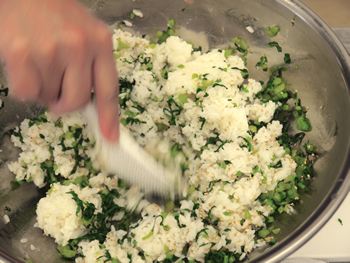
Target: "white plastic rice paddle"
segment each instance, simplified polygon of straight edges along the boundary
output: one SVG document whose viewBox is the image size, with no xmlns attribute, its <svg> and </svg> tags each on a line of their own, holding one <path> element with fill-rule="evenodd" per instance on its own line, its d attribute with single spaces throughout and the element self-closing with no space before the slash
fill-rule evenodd
<svg viewBox="0 0 350 263">
<path fill-rule="evenodd" d="M 170 171 L 160 164 L 155 161 L 154 157 L 147 153 L 126 130 L 120 129 L 120 134 L 118 143 L 112 143 L 105 140 L 101 134 L 99 128 L 97 111 L 95 106 L 91 104 L 84 109 L 83 114 L 95 135 L 96 141 L 95 147 L 98 152 L 97 158 L 100 164 L 101 170 L 106 173 L 115 175 L 133 185 L 138 185 L 141 191 L 145 193 L 151 193 L 161 197 L 170 197 L 173 201 L 176 196 L 181 196 L 186 190 L 186 183 L 182 176 L 181 172 Z"/>
</svg>

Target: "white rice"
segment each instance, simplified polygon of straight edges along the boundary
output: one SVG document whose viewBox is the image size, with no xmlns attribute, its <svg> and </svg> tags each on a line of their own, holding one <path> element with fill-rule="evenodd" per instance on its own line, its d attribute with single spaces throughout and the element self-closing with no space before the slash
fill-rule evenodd
<svg viewBox="0 0 350 263">
<path fill-rule="evenodd" d="M 247 26 L 246 28 L 249 33 L 254 33 L 255 31 L 251 26 Z"/>
<path fill-rule="evenodd" d="M 3 217 L 3 220 L 5 224 L 7 224 L 11 221 L 10 220 L 9 216 L 5 214 Z"/>
<path fill-rule="evenodd" d="M 124 24 L 129 27 L 133 26 L 131 25 L 133 24 L 129 21 L 125 20 L 123 20 Z"/>
<path fill-rule="evenodd" d="M 143 16 L 143 14 L 141 10 L 138 10 L 134 9 L 133 11 L 134 15 L 135 15 L 142 18 Z"/>
<path fill-rule="evenodd" d="M 76 215 L 77 204 L 67 192 L 74 191 L 82 201 L 95 204 L 95 214 L 102 212 L 100 191 L 117 189 L 122 197 L 114 199 L 115 203 L 130 210 L 139 204 L 142 219 L 133 224 L 129 232 L 112 227 L 102 245 L 97 241 L 82 240 L 79 244 L 80 252 L 85 256 L 76 258 L 76 262 L 94 262 L 107 260 L 106 253 L 119 262 L 129 262 L 132 254 L 132 262 L 148 262 L 165 260 L 168 251 L 180 259 L 185 258 L 202 262 L 210 249 L 215 250 L 226 249 L 241 254 L 241 260 L 255 248 L 267 244 L 263 239 L 255 240 L 255 229 L 265 226 L 264 217 L 269 216 L 272 207 L 260 204 L 256 199 L 259 195 L 274 189 L 278 182 L 295 173 L 296 164 L 278 143 L 276 139 L 282 134 L 282 125 L 277 121 L 271 121 L 278 105 L 273 102 L 263 103 L 254 97 L 261 89 L 260 83 L 252 78 L 245 82 L 240 71 L 232 68 L 244 69 L 244 63 L 239 56 L 225 57 L 223 52 L 216 49 L 202 55 L 198 52 L 192 52 L 192 46 L 179 38 L 171 35 L 163 44 L 151 45 L 145 38 L 139 38 L 121 30 L 115 30 L 113 37 L 115 54 L 121 56 L 115 61 L 119 77 L 135 83 L 125 108 L 120 109 L 122 119 L 126 119 L 132 111 L 142 123 L 130 123 L 125 126 L 139 143 L 147 149 L 163 138 L 179 144 L 187 158 L 185 175 L 190 185 L 197 189 L 182 202 L 177 214 L 165 214 L 159 206 L 141 200 L 142 194 L 134 194 L 137 189 L 124 190 L 119 187 L 117 178 L 109 177 L 101 173 L 92 177 L 88 169 L 81 167 L 72 175 L 71 172 L 76 163 L 74 150 L 63 151 L 60 138 L 73 125 L 85 128 L 86 122 L 78 112 L 62 116 L 63 127 L 55 127 L 58 117 L 46 112 L 47 122 L 29 127 L 29 120 L 23 121 L 20 128 L 24 144 L 15 136 L 10 137 L 14 144 L 23 150 L 17 162 L 9 164 L 9 169 L 16 174 L 16 180 L 31 180 L 39 187 L 45 186 L 45 173 L 39 165 L 52 157 L 57 167 L 55 174 L 73 181 L 78 177 L 89 176 L 89 186 L 82 188 L 74 184 L 64 185 L 55 182 L 46 197 L 40 200 L 37 210 L 38 226 L 59 244 L 65 246 L 71 240 L 88 233 L 89 229 L 81 223 L 81 211 Z M 169 120 L 164 113 L 164 109 L 169 109 L 167 102 L 170 96 L 180 105 L 179 94 L 186 94 L 188 98 L 176 120 L 176 126 L 169 125 Z M 241 146 L 248 135 L 248 120 L 270 123 L 265 127 L 261 128 L 251 140 L 253 151 Z M 91 157 L 94 169 L 99 169 L 98 163 L 94 163 L 93 136 L 84 129 L 83 137 L 90 140 L 82 144 L 88 148 L 78 153 L 85 158 Z M 208 139 L 216 137 L 227 144 L 218 149 L 221 142 L 207 145 Z M 219 220 L 217 226 L 205 225 L 203 221 L 210 213 L 212 222 Z M 209 84 L 205 92 L 197 92 L 197 88 L 204 85 L 203 77 Z M 170 128 L 157 133 L 157 126 L 160 122 Z M 63 142 L 67 148 L 76 142 L 73 137 Z M 282 168 L 269 168 L 270 163 L 282 162 Z M 167 80 L 160 75 L 164 67 L 169 69 Z M 112 220 L 120 220 L 124 216 L 124 212 L 118 212 Z M 144 58 L 153 64 L 152 70 L 147 70 Z M 182 250 L 189 243 L 188 254 L 182 254 Z M 118 42 L 129 47 L 118 50 Z M 199 159 L 195 154 L 206 146 Z M 144 108 L 143 113 L 135 107 L 135 103 Z M 253 176 L 249 176 L 255 167 L 259 169 Z M 125 99 L 127 95 L 121 92 L 120 98 Z M 243 84 L 247 92 L 237 87 Z M 293 208 L 288 206 L 288 213 L 293 213 Z M 245 211 L 249 211 L 251 216 L 247 219 Z M 224 168 L 218 164 L 228 162 Z M 144 260 L 139 254 L 141 250 L 144 254 Z"/>
</svg>

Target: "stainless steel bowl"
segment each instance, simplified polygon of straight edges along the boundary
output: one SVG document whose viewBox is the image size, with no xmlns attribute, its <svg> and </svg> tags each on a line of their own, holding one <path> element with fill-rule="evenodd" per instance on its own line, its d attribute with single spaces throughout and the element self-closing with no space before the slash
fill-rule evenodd
<svg viewBox="0 0 350 263">
<path fill-rule="evenodd" d="M 253 67 L 263 53 L 269 56 L 269 65 L 283 61 L 283 54 L 278 54 L 266 46 L 270 40 L 264 31 L 264 27 L 277 24 L 281 27 L 281 31 L 275 39 L 283 48 L 283 53 L 291 53 L 292 63 L 300 66 L 298 70 L 292 67 L 284 74 L 292 88 L 298 91 L 304 105 L 309 106 L 308 117 L 312 120 L 313 129 L 305 139 L 316 145 L 322 154 L 315 165 L 317 175 L 312 183 L 313 193 L 303 197 L 303 203 L 296 207 L 298 213 L 290 217 L 280 217 L 277 223 L 283 227 L 277 244 L 268 250 L 262 251 L 256 250 L 250 257 L 251 262 L 279 261 L 286 257 L 310 239 L 327 221 L 335 211 L 349 191 L 350 181 L 349 169 L 350 165 L 349 147 L 350 113 L 349 89 L 350 85 L 350 59 L 345 49 L 328 26 L 304 5 L 300 1 L 280 0 L 198 0 L 193 4 L 187 4 L 182 0 L 84 0 L 83 3 L 97 16 L 110 25 L 128 18 L 133 9 L 141 9 L 145 17 L 133 20 L 132 30 L 141 34 L 153 34 L 159 29 L 165 29 L 168 20 L 174 18 L 177 25 L 188 30 L 180 30 L 183 37 L 196 43 L 199 38 L 197 33 L 204 32 L 210 48 L 229 45 L 233 36 L 240 36 L 247 40 L 249 46 L 248 67 L 253 78 L 266 80 L 266 76 Z M 56 251 L 55 244 L 51 238 L 43 236 L 40 230 L 32 227 L 35 222 L 35 204 L 43 194 L 30 184 L 22 185 L 19 189 L 11 190 L 10 182 L 14 177 L 7 169 L 6 163 L 16 159 L 19 151 L 12 146 L 9 139 L 9 130 L 26 118 L 35 117 L 42 109 L 38 106 L 20 104 L 7 97 L 3 98 L 5 105 L 0 111 L 1 120 L 0 129 L 0 165 L 0 217 L 5 213 L 4 206 L 10 206 L 12 210 L 8 214 L 12 222 L 6 225 L 0 219 L 0 257 L 5 262 L 21 262 L 29 257 L 37 263 L 44 262 L 63 262 Z M 255 33 L 249 33 L 246 29 L 247 24 L 254 28 Z M 41 251 L 30 251 L 30 243 Z M 28 238 L 28 242 L 24 244 L 19 242 L 22 237 Z"/>
</svg>

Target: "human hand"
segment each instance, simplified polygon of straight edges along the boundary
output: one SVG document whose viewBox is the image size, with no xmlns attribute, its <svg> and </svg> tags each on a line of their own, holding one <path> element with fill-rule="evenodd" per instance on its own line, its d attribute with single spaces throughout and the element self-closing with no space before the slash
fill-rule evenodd
<svg viewBox="0 0 350 263">
<path fill-rule="evenodd" d="M 38 99 L 48 105 L 53 113 L 63 113 L 76 110 L 82 107 L 90 101 L 91 87 L 94 87 L 101 132 L 109 140 L 114 141 L 118 139 L 119 133 L 118 106 L 118 79 L 112 53 L 113 48 L 110 34 L 106 26 L 87 12 L 84 7 L 74 0 L 37 0 L 33 1 L 21 0 L 0 0 L 0 30 L 1 34 L 0 47 L 0 56 L 5 63 L 10 89 L 14 96 L 24 101 L 34 100 Z"/>
</svg>

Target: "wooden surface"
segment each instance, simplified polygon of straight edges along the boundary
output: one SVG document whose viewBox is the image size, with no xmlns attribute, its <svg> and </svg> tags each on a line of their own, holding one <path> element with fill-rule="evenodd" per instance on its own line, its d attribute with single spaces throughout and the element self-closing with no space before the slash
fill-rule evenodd
<svg viewBox="0 0 350 263">
<path fill-rule="evenodd" d="M 315 12 L 319 16 L 331 27 L 350 27 L 350 0 L 300 0 Z"/>
</svg>

